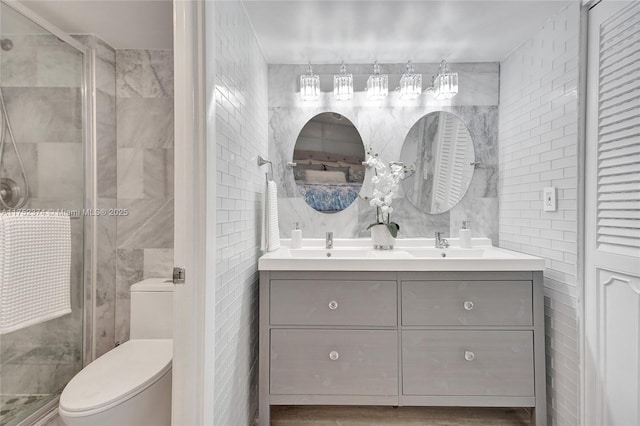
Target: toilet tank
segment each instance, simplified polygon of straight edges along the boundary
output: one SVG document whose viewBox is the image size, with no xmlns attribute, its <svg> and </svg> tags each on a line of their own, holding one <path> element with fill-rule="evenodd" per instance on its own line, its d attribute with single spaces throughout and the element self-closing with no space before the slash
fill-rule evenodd
<svg viewBox="0 0 640 426">
<path fill-rule="evenodd" d="M 162 339 L 173 338 L 173 294 L 174 286 L 171 280 L 166 278 L 153 278 L 146 279 L 131 286 L 130 291 L 131 300 L 130 305 L 130 339 Z"/>
</svg>

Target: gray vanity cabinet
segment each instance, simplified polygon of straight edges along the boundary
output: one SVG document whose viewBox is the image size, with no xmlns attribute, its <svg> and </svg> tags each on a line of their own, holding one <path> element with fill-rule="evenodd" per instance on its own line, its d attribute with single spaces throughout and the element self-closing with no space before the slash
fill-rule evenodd
<svg viewBox="0 0 640 426">
<path fill-rule="evenodd" d="M 262 271 L 260 278 L 260 426 L 269 426 L 271 405 L 348 405 L 499 406 L 532 407 L 536 426 L 546 425 L 542 273 L 537 271 L 473 272 L 374 272 Z"/>
</svg>

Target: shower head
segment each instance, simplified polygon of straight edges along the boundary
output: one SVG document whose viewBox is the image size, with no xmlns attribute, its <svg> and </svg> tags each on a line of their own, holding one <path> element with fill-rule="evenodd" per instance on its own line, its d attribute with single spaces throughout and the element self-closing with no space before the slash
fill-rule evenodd
<svg viewBox="0 0 640 426">
<path fill-rule="evenodd" d="M 0 40 L 0 48 L 5 51 L 9 51 L 12 50 L 13 46 L 13 43 L 11 39 L 6 38 Z"/>
</svg>

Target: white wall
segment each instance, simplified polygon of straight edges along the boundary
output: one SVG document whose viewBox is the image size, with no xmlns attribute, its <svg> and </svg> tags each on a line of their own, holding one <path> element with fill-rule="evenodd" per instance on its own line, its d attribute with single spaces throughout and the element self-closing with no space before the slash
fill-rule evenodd
<svg viewBox="0 0 640 426">
<path fill-rule="evenodd" d="M 537 34 L 523 44 L 501 63 L 499 142 L 499 246 L 546 258 L 546 269 L 544 273 L 548 401 L 549 425 L 578 425 L 579 405 L 578 298 L 581 285 L 577 280 L 578 228 L 577 210 L 578 166 L 578 72 L 580 5 L 574 1 L 551 18 Z M 554 212 L 542 212 L 542 187 L 557 186 L 558 210 Z"/>
<path fill-rule="evenodd" d="M 268 126 L 267 113 L 267 66 L 241 3 L 223 1 L 214 3 L 215 24 L 206 29 L 215 31 L 216 48 L 215 97 L 215 115 L 217 163 L 216 273 L 215 340 L 215 390 L 214 421 L 216 425 L 249 425 L 253 420 L 257 407 L 257 353 L 258 349 L 257 300 L 258 281 L 257 264 L 259 256 L 262 190 L 264 186 L 264 168 L 259 168 L 256 163 L 257 154 L 267 157 Z"/>
</svg>

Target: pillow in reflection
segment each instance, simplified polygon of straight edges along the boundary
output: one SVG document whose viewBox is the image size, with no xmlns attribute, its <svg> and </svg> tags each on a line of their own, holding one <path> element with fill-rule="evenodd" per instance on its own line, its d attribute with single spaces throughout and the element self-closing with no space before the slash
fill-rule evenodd
<svg viewBox="0 0 640 426">
<path fill-rule="evenodd" d="M 294 174 L 294 179 L 296 180 L 300 180 L 304 181 L 306 178 L 306 170 L 324 170 L 322 165 L 316 165 L 300 163 L 297 163 L 297 166 L 293 168 Z"/>
<path fill-rule="evenodd" d="M 351 168 L 348 169 L 348 181 L 351 182 L 362 182 L 364 181 L 365 171 L 364 166 L 362 166 L 362 170 Z"/>
<path fill-rule="evenodd" d="M 360 171 L 365 171 L 366 169 L 365 165 L 364 165 L 360 163 L 349 163 L 341 161 L 338 162 L 341 167 L 348 167 L 348 168 Z"/>
<path fill-rule="evenodd" d="M 346 180 L 348 174 L 349 168 L 347 167 L 337 167 L 331 166 L 325 163 L 325 170 L 327 171 L 331 171 L 340 172 L 344 174 Z"/>
<path fill-rule="evenodd" d="M 310 170 L 306 170 L 306 174 L 305 181 L 309 183 L 346 183 L 346 178 L 344 173 L 339 171 L 324 171 Z"/>
</svg>

